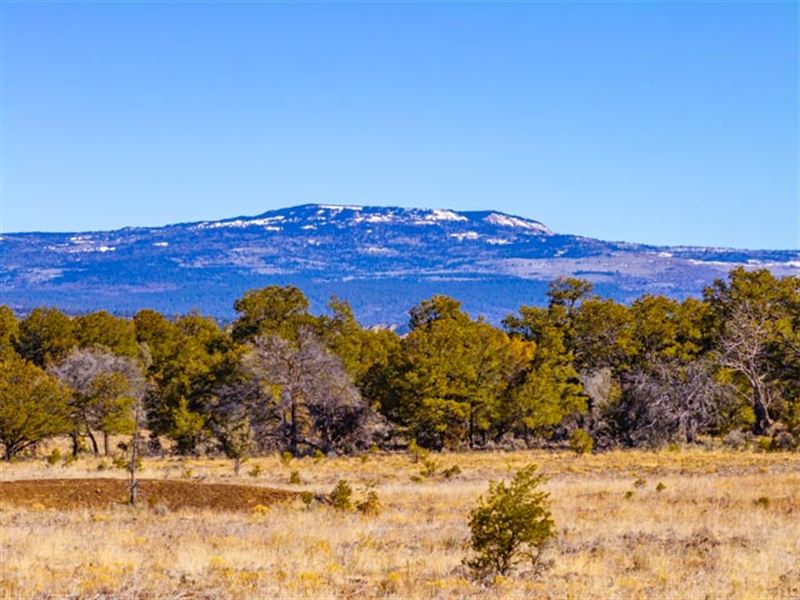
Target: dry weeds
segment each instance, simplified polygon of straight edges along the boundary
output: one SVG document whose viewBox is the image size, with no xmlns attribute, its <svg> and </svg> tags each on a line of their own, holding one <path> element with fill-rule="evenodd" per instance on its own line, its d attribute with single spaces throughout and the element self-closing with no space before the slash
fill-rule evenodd
<svg viewBox="0 0 800 600">
<path fill-rule="evenodd" d="M 399 454 L 316 460 L 309 458 L 283 463 L 278 456 L 248 461 L 235 481 L 230 460 L 157 460 L 145 462 L 143 477 L 209 483 L 236 483 L 319 493 L 329 491 L 340 478 L 348 479 L 355 487 L 375 483 L 383 510 L 376 516 L 337 512 L 324 505 L 305 506 L 300 500 L 241 512 L 119 508 L 60 511 L 34 505 L 25 509 L 5 504 L 0 509 L 0 595 L 13 598 L 78 596 L 83 597 L 362 597 L 677 598 L 800 598 L 800 455 L 688 450 L 673 452 L 617 452 L 581 457 L 565 453 L 534 452 L 451 454 L 436 455 L 436 475 L 420 477 L 422 466 Z M 553 478 L 548 484 L 559 534 L 546 556 L 553 564 L 538 578 L 526 572 L 482 586 L 469 580 L 461 564 L 467 532 L 467 513 L 490 479 L 500 478 L 532 460 Z M 44 461 L 3 465 L 1 480 L 109 477 L 109 470 L 97 471 L 98 459 L 84 459 L 69 466 L 48 467 Z M 440 472 L 458 463 L 462 474 L 446 479 Z M 290 473 L 299 470 L 303 485 L 288 485 Z"/>
</svg>

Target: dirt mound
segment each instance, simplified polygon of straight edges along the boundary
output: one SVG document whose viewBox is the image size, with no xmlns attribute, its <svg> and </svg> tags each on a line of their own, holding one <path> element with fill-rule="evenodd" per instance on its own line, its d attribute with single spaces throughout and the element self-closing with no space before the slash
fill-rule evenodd
<svg viewBox="0 0 800 600">
<path fill-rule="evenodd" d="M 138 482 L 139 502 L 146 506 L 165 506 L 172 510 L 185 508 L 227 510 L 235 511 L 250 510 L 259 505 L 265 506 L 294 498 L 298 493 L 289 491 L 243 485 L 202 483 L 198 482 L 142 479 Z M 63 509 L 103 508 L 127 503 L 129 495 L 128 481 L 123 479 L 44 479 L 0 482 L 0 502 L 16 505 Z"/>
</svg>

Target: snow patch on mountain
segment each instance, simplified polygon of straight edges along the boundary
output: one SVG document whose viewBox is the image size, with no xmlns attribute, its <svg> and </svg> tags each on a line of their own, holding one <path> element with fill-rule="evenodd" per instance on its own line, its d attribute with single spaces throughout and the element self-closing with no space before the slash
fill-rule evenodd
<svg viewBox="0 0 800 600">
<path fill-rule="evenodd" d="M 280 227 L 276 228 L 273 224 L 277 222 L 281 222 L 285 220 L 284 215 L 279 215 L 263 218 L 254 218 L 250 219 L 246 218 L 240 219 L 199 223 L 197 229 L 239 228 L 256 227 L 263 227 L 268 230 L 277 231 L 281 231 Z"/>
<path fill-rule="evenodd" d="M 453 233 L 449 234 L 449 237 L 456 239 L 459 241 L 468 240 L 475 240 L 480 237 L 478 233 L 473 231 L 468 231 L 461 233 Z"/>
<path fill-rule="evenodd" d="M 498 226 L 518 228 L 548 234 L 553 234 L 547 227 L 540 223 L 504 214 L 493 212 L 484 218 L 485 222 Z"/>
<path fill-rule="evenodd" d="M 430 211 L 424 218 L 425 220 L 434 221 L 451 221 L 461 222 L 469 220 L 466 217 L 450 210 L 435 209 Z"/>
</svg>

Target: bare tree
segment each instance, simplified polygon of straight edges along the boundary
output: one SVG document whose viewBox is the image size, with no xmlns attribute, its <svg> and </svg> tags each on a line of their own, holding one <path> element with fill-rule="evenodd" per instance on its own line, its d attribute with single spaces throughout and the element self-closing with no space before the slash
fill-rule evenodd
<svg viewBox="0 0 800 600">
<path fill-rule="evenodd" d="M 49 370 L 71 390 L 70 409 L 73 426 L 73 453 L 77 452 L 79 435 L 89 436 L 95 456 L 100 452 L 94 432 L 98 431 L 103 434 L 104 454 L 109 454 L 109 434 L 124 433 L 133 429 L 132 416 L 134 405 L 144 395 L 145 379 L 139 363 L 134 359 L 119 356 L 101 348 L 75 349 L 60 363 Z"/>
<path fill-rule="evenodd" d="M 251 350 L 244 358 L 245 369 L 264 391 L 274 398 L 279 423 L 278 429 L 292 454 L 298 454 L 302 445 L 326 452 L 366 442 L 368 424 L 376 424 L 376 416 L 363 400 L 337 357 L 330 353 L 309 329 L 301 327 L 295 341 L 291 342 L 277 335 L 256 337 Z"/>
<path fill-rule="evenodd" d="M 718 425 L 733 395 L 730 386 L 719 384 L 713 377 L 712 365 L 702 360 L 683 362 L 662 359 L 645 370 L 640 369 L 626 377 L 622 400 L 616 408 L 617 425 L 623 438 L 631 445 L 657 446 L 681 436 L 687 443 L 694 443 L 698 435 Z"/>
<path fill-rule="evenodd" d="M 773 398 L 770 383 L 771 368 L 769 353 L 771 326 L 768 316 L 755 308 L 751 302 L 744 301 L 736 304 L 731 309 L 718 342 L 717 358 L 719 365 L 732 371 L 744 378 L 751 390 L 747 398 L 753 409 L 756 419 L 754 426 L 755 434 L 768 434 L 773 422 L 770 411 Z"/>
</svg>

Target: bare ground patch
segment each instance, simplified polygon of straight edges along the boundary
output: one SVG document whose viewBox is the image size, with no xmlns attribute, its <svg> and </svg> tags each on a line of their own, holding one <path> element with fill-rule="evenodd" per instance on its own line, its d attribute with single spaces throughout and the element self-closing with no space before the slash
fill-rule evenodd
<svg viewBox="0 0 800 600">
<path fill-rule="evenodd" d="M 143 504 L 152 506 L 163 505 L 172 510 L 186 509 L 211 509 L 227 511 L 250 510 L 259 505 L 266 506 L 295 498 L 296 492 L 246 485 L 204 483 L 189 481 L 143 479 L 138 482 L 139 498 Z M 0 482 L 0 502 L 20 506 L 60 509 L 65 510 L 95 508 L 103 508 L 127 503 L 129 491 L 128 481 L 123 479 L 97 478 L 93 479 L 43 479 Z"/>
</svg>

